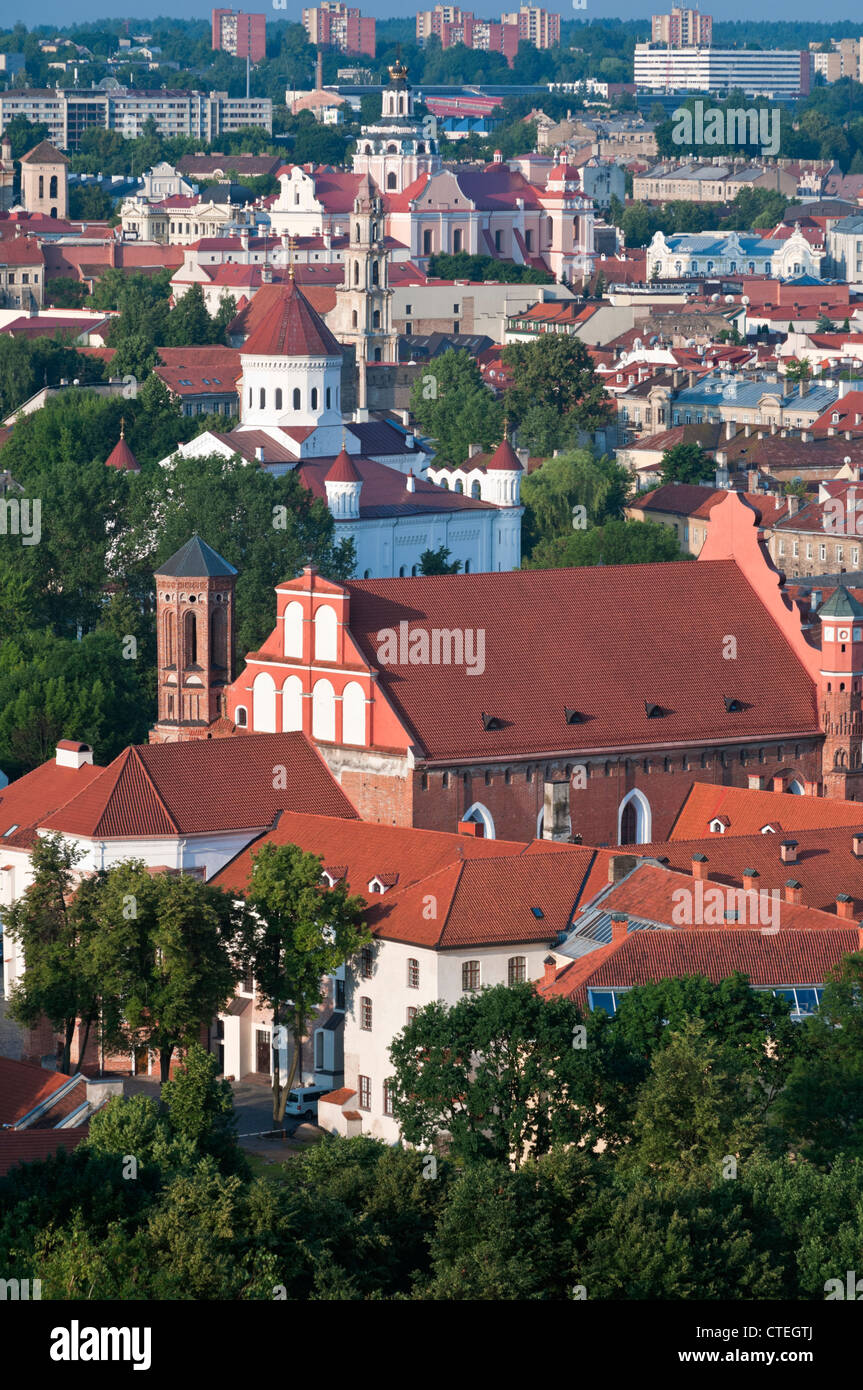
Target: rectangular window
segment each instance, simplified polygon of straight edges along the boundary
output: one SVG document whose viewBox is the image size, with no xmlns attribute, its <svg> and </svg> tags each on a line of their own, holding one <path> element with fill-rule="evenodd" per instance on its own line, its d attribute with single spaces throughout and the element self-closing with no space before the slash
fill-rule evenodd
<svg viewBox="0 0 863 1390">
<path fill-rule="evenodd" d="M 361 1075 L 358 1078 L 359 1102 L 359 1109 L 367 1111 L 371 1110 L 371 1078 Z"/>
<path fill-rule="evenodd" d="M 364 996 L 360 998 L 360 1028 L 365 1031 L 371 1031 L 373 1013 L 372 1002 L 368 997 Z"/>
<path fill-rule="evenodd" d="M 393 1106 L 392 1102 L 393 1096 L 393 1088 L 391 1080 L 385 1080 L 383 1084 L 383 1110 L 385 1115 L 391 1116 L 393 1113 Z"/>
<path fill-rule="evenodd" d="M 406 1010 L 406 1023 L 411 1024 L 416 1017 L 417 1011 L 417 1006 L 408 1006 Z"/>
<path fill-rule="evenodd" d="M 509 959 L 508 964 L 508 983 L 511 985 L 525 981 L 526 977 L 526 958 L 523 956 L 517 956 Z"/>
<path fill-rule="evenodd" d="M 462 968 L 462 990 L 465 992 L 479 989 L 480 982 L 480 964 L 479 960 L 470 960 L 463 963 Z"/>
<path fill-rule="evenodd" d="M 366 979 L 371 978 L 373 971 L 373 952 L 371 947 L 365 946 L 361 952 L 361 978 Z"/>
<path fill-rule="evenodd" d="M 407 983 L 409 988 L 415 989 L 419 989 L 419 963 L 417 959 L 413 958 L 409 958 L 407 964 Z"/>
</svg>

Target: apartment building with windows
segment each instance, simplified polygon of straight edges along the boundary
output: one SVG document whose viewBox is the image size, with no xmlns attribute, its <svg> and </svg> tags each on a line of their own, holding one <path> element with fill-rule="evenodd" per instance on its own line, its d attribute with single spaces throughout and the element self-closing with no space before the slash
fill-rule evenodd
<svg viewBox="0 0 863 1390">
<path fill-rule="evenodd" d="M 358 8 L 349 7 L 339 0 L 323 0 L 319 7 L 302 9 L 302 21 L 310 43 L 316 46 L 334 48 L 344 53 L 365 54 L 374 59 L 376 40 L 374 18 L 363 16 Z"/>
<path fill-rule="evenodd" d="M 710 46 L 712 41 L 712 17 L 694 9 L 678 7 L 672 7 L 670 14 L 652 15 L 652 42 L 674 48 Z"/>
<path fill-rule="evenodd" d="M 698 91 L 721 93 L 739 90 L 750 96 L 760 95 L 792 99 L 808 93 L 810 89 L 810 56 L 807 50 L 756 50 L 658 46 L 650 44 L 636 44 L 634 54 L 634 79 L 637 90 L 653 92 Z"/>
<path fill-rule="evenodd" d="M 225 52 L 233 56 L 250 59 L 254 64 L 265 58 L 266 42 L 266 19 L 264 14 L 250 14 L 215 7 L 212 11 L 212 50 Z"/>
<path fill-rule="evenodd" d="M 59 89 L 53 90 L 0 91 L 0 134 L 15 116 L 23 116 L 32 123 L 45 123 L 48 127 L 48 141 L 62 150 L 76 151 L 86 129 L 95 126 L 115 131 L 130 139 L 140 138 L 147 121 L 153 120 L 159 133 L 168 137 L 184 135 L 210 142 L 222 135 L 252 126 L 261 127 L 272 134 L 272 102 L 270 98 L 249 97 L 229 98 L 226 92 L 204 92 L 160 89 L 151 90 L 119 88 L 111 91 L 96 89 Z"/>
<path fill-rule="evenodd" d="M 469 48 L 503 53 L 511 67 L 520 42 L 527 42 L 542 50 L 560 43 L 560 15 L 532 5 L 522 5 L 517 12 L 502 14 L 499 22 L 488 20 L 454 6 L 436 5 L 433 10 L 418 12 L 416 18 L 416 39 L 421 46 L 430 35 L 437 35 L 444 49 L 459 43 Z"/>
</svg>

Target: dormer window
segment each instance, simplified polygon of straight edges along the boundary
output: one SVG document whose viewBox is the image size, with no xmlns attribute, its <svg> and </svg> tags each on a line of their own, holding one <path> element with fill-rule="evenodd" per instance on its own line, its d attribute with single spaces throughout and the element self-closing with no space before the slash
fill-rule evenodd
<svg viewBox="0 0 863 1390">
<path fill-rule="evenodd" d="M 657 704 L 645 701 L 645 710 L 647 718 L 655 718 L 662 717 L 665 713 L 663 707 Z"/>
<path fill-rule="evenodd" d="M 495 731 L 503 728 L 503 721 L 498 717 L 482 712 L 481 717 L 484 730 L 489 731 Z"/>
<path fill-rule="evenodd" d="M 727 817 L 715 817 L 709 824 L 709 831 L 713 834 L 724 834 L 726 829 L 730 823 Z"/>
<path fill-rule="evenodd" d="M 726 712 L 733 713 L 741 712 L 743 707 L 741 701 L 735 698 L 724 696 L 724 701 Z"/>
</svg>

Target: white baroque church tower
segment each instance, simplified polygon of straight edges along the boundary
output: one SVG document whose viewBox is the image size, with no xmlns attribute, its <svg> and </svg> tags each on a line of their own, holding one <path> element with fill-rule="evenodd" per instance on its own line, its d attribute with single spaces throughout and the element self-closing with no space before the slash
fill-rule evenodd
<svg viewBox="0 0 863 1390">
<path fill-rule="evenodd" d="M 362 129 L 353 158 L 353 173 L 368 173 L 383 193 L 400 193 L 424 173 L 437 174 L 442 168 L 436 136 L 436 120 L 431 116 L 422 121 L 414 113 L 414 99 L 405 66 L 398 60 L 389 70 L 390 80 L 382 95 L 382 114 L 379 121 Z"/>
</svg>

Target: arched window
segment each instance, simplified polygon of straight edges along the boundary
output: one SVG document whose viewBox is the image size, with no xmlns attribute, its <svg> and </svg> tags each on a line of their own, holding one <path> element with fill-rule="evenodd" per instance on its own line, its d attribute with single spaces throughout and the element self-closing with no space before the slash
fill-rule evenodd
<svg viewBox="0 0 863 1390">
<path fill-rule="evenodd" d="M 788 792 L 795 795 L 805 795 L 805 789 L 803 783 L 798 778 L 794 778 L 787 788 Z"/>
<path fill-rule="evenodd" d="M 318 389 L 314 387 L 311 390 L 311 398 L 310 407 L 313 412 L 318 409 Z"/>
<path fill-rule="evenodd" d="M 275 407 L 277 411 L 281 411 L 283 407 L 283 393 L 281 388 L 275 388 Z"/>
<path fill-rule="evenodd" d="M 464 573 L 467 574 L 471 572 L 471 564 L 470 560 L 466 560 L 464 564 Z"/>
<path fill-rule="evenodd" d="M 287 605 L 284 615 L 284 646 L 285 656 L 301 658 L 303 653 L 303 608 L 301 602 L 293 601 Z"/>
<path fill-rule="evenodd" d="M 336 649 L 337 617 L 335 609 L 327 605 L 319 606 L 314 615 L 314 623 L 315 645 L 314 651 L 315 659 L 319 661 L 336 661 Z"/>
<path fill-rule="evenodd" d="M 165 616 L 163 625 L 164 641 L 163 665 L 170 666 L 175 665 L 175 618 L 173 612 L 167 612 Z"/>
<path fill-rule="evenodd" d="M 295 388 L 293 391 L 293 408 L 295 411 L 299 411 L 301 407 L 301 393 L 299 388 Z"/>
<path fill-rule="evenodd" d="M 238 706 L 235 711 L 235 717 L 234 721 L 238 728 L 243 728 L 247 727 L 247 709 L 243 706 Z"/>
<path fill-rule="evenodd" d="M 253 685 L 253 727 L 255 732 L 276 732 L 276 691 L 274 679 L 267 672 L 261 672 L 255 678 Z"/>
<path fill-rule="evenodd" d="M 633 789 L 621 802 L 618 813 L 618 844 L 645 843 L 650 841 L 652 827 L 652 815 L 649 803 L 643 793 L 637 789 Z"/>
<path fill-rule="evenodd" d="M 331 388 L 327 387 L 325 393 L 325 399 L 326 409 L 329 411 L 331 407 Z"/>
<path fill-rule="evenodd" d="M 462 239 L 463 235 L 461 229 L 456 229 L 453 234 L 453 252 L 457 254 L 462 251 Z"/>
<path fill-rule="evenodd" d="M 282 689 L 282 731 L 297 731 L 302 729 L 302 707 L 303 689 L 302 680 L 297 676 L 292 675 L 285 679 Z"/>
<path fill-rule="evenodd" d="M 361 232 L 360 225 L 356 223 L 355 230 L 355 240 L 358 244 L 361 239 Z"/>
<path fill-rule="evenodd" d="M 458 479 L 454 483 L 454 490 L 456 493 L 463 494 L 464 490 L 464 486 L 462 480 Z"/>
<path fill-rule="evenodd" d="M 366 741 L 365 722 L 366 724 L 365 697 L 362 685 L 354 681 L 347 684 L 344 689 L 342 701 L 342 720 L 343 724 L 342 741 L 347 744 L 364 746 Z"/>
<path fill-rule="evenodd" d="M 471 486 L 471 497 L 477 499 L 481 499 L 481 485 L 476 479 Z"/>
<path fill-rule="evenodd" d="M 352 312 L 352 326 L 355 330 L 358 326 L 358 313 L 355 309 Z"/>
<path fill-rule="evenodd" d="M 38 189 L 38 196 L 41 200 L 44 196 L 44 176 L 39 174 Z"/>
<path fill-rule="evenodd" d="M 397 186 L 397 178 L 395 172 L 388 172 L 386 183 L 387 190 L 395 190 Z"/>
<path fill-rule="evenodd" d="M 475 802 L 464 814 L 461 818 L 463 822 L 477 823 L 481 828 L 481 837 L 491 839 L 495 839 L 495 828 L 493 818 L 487 808 L 479 802 Z"/>
<path fill-rule="evenodd" d="M 265 409 L 266 403 L 266 393 L 264 388 L 260 388 L 260 408 L 261 410 Z"/>
<path fill-rule="evenodd" d="M 228 665 L 227 637 L 227 613 L 224 605 L 217 605 L 212 612 L 210 622 L 210 659 L 213 666 L 222 670 L 226 670 Z"/>
<path fill-rule="evenodd" d="M 368 142 L 365 147 L 364 153 L 367 155 L 371 155 L 373 152 L 372 147 Z"/>
<path fill-rule="evenodd" d="M 49 190 L 49 199 L 55 199 L 58 195 L 58 180 L 57 175 L 53 175 L 50 177 Z"/>
<path fill-rule="evenodd" d="M 313 689 L 312 702 L 312 733 L 315 738 L 331 742 L 335 740 L 335 696 L 333 687 L 329 680 L 323 679 L 317 681 Z"/>
<path fill-rule="evenodd" d="M 195 612 L 187 609 L 183 619 L 184 655 L 184 667 L 197 664 L 198 649 L 197 644 L 197 616 Z"/>
<path fill-rule="evenodd" d="M 372 266 L 372 285 L 379 285 L 379 266 L 377 261 L 373 261 Z"/>
<path fill-rule="evenodd" d="M 380 311 L 376 310 L 373 313 L 373 329 L 379 329 L 381 325 L 381 320 Z"/>
<path fill-rule="evenodd" d="M 374 353 L 373 360 L 376 362 L 380 362 L 382 359 L 382 350 L 379 348 L 375 348 Z"/>
<path fill-rule="evenodd" d="M 354 265 L 354 285 L 359 285 L 359 262 L 355 260 Z"/>
</svg>

